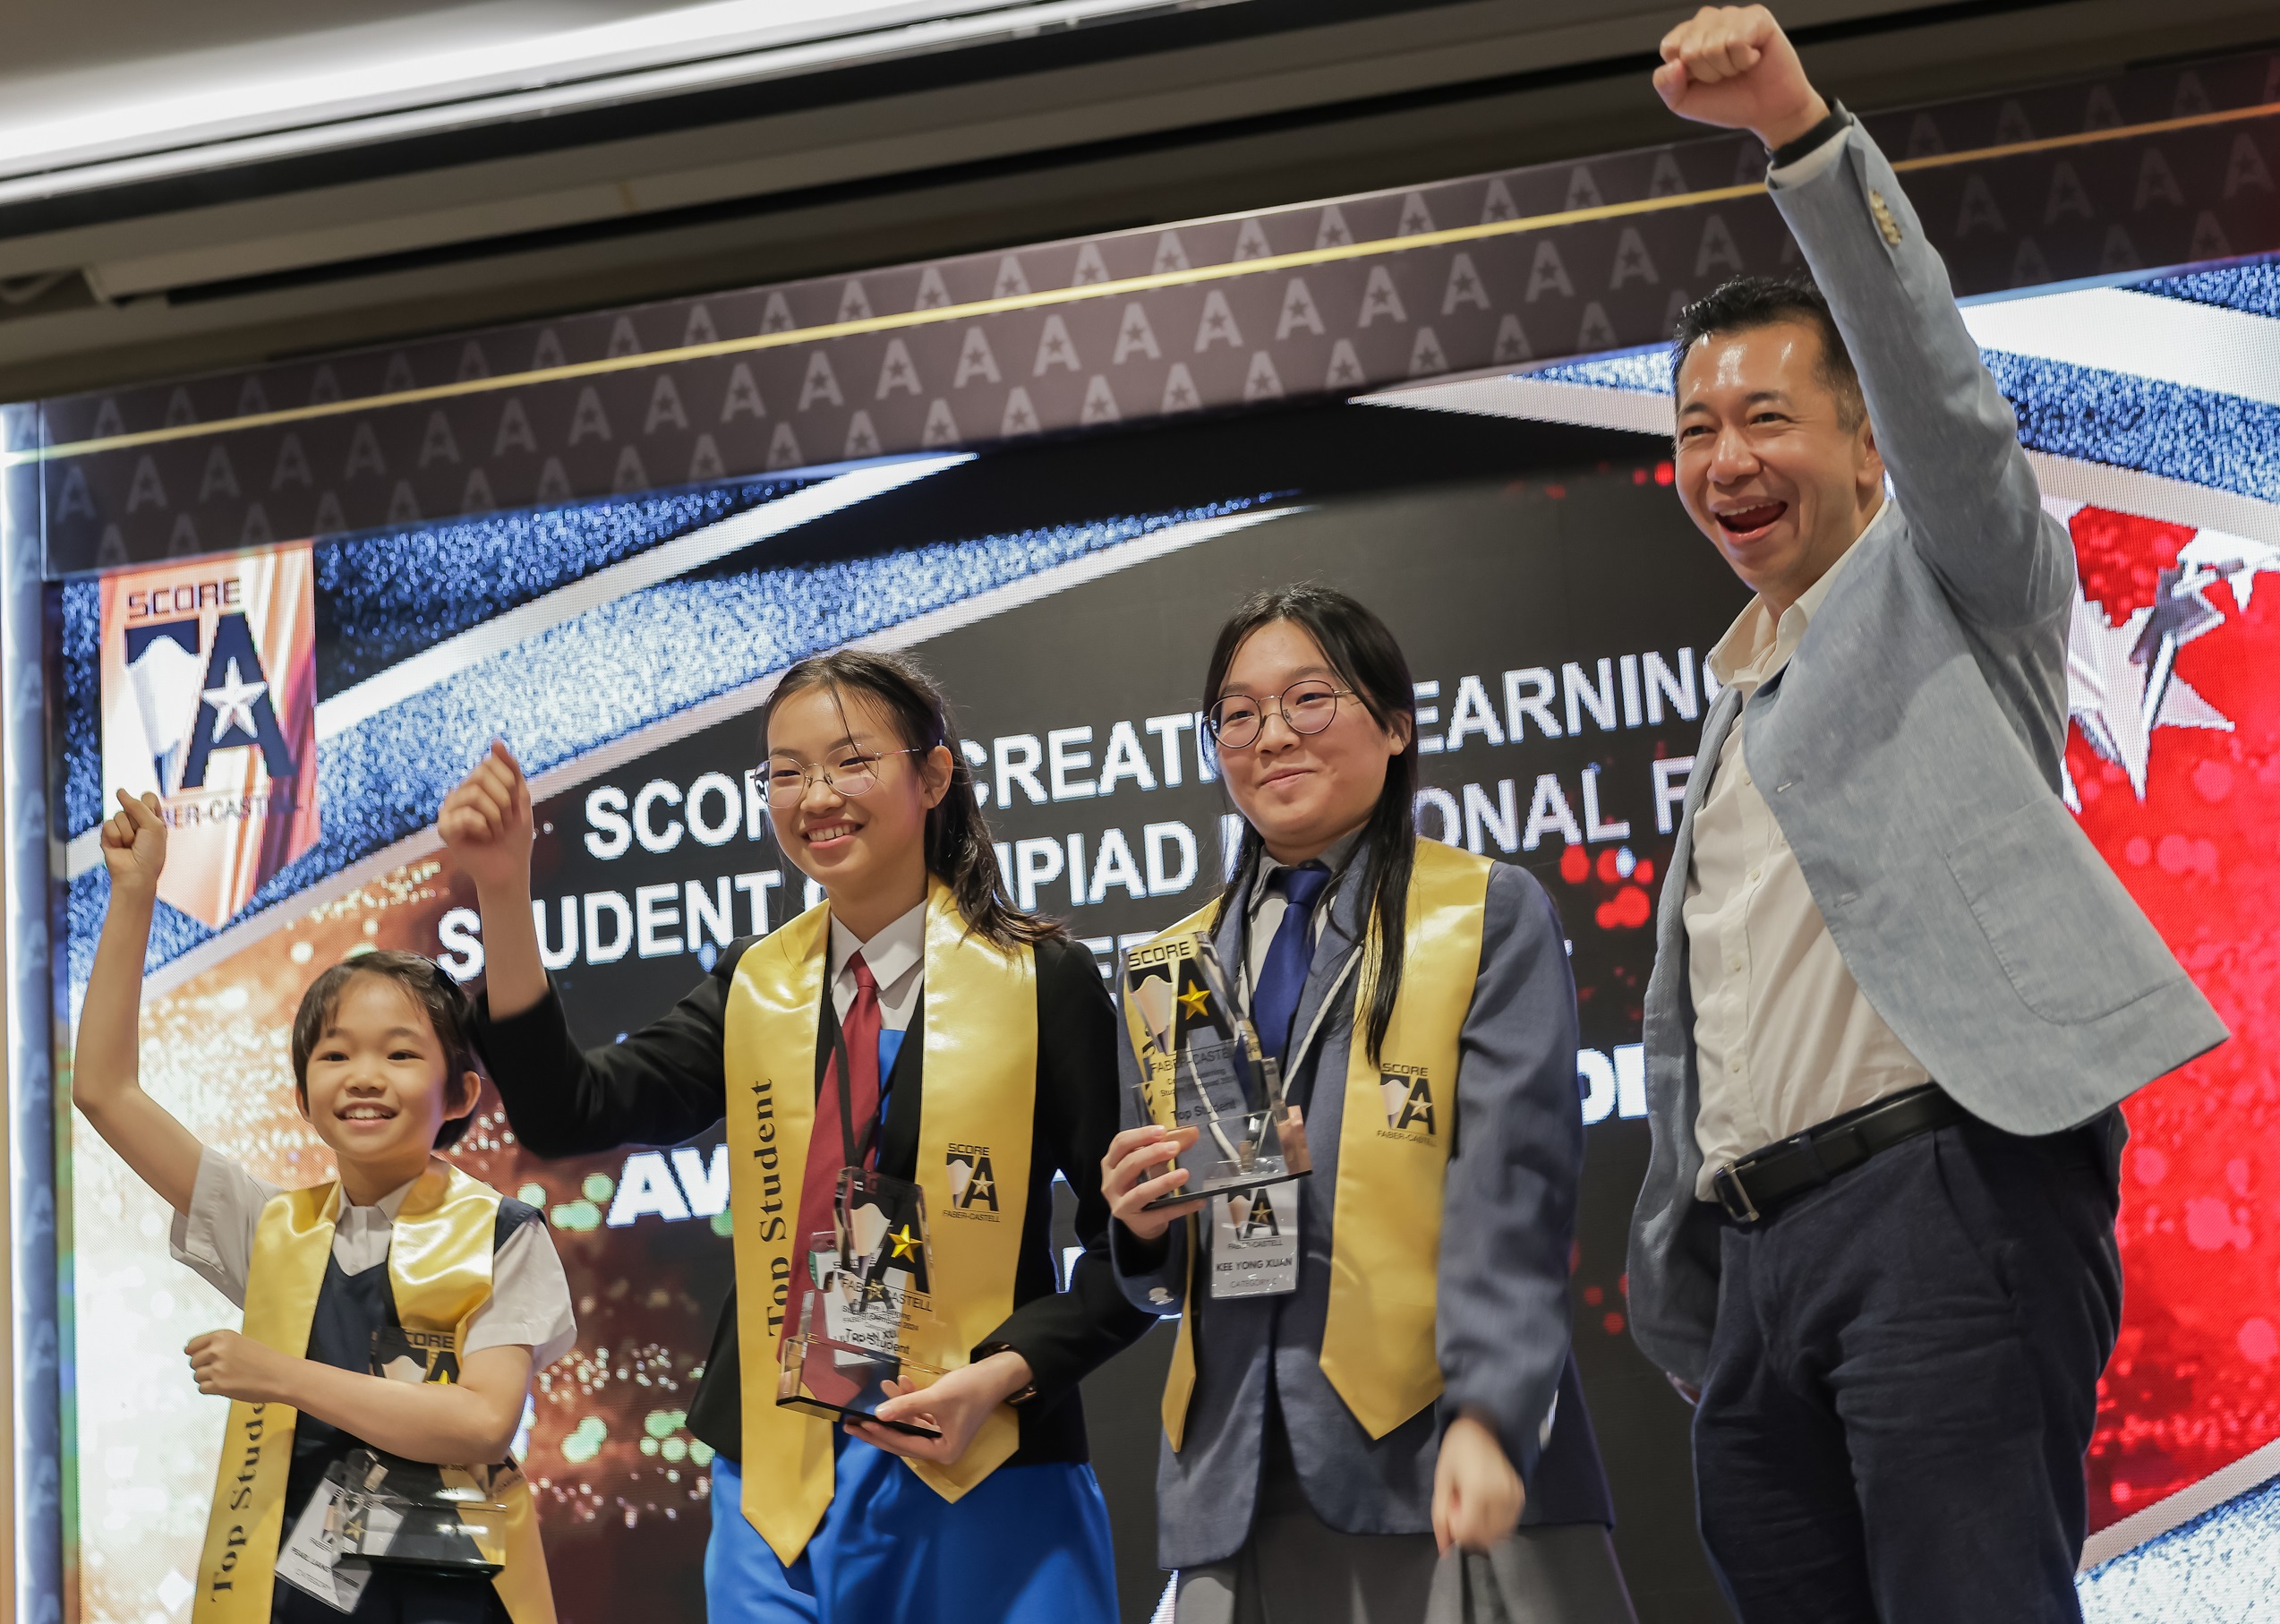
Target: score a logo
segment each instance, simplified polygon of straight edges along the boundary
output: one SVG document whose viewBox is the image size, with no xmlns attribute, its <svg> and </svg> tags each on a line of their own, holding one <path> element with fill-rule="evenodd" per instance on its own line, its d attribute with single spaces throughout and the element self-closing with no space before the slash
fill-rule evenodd
<svg viewBox="0 0 2280 1624">
<path fill-rule="evenodd" d="M 242 611 L 219 615 L 212 649 L 201 658 L 203 623 L 196 618 L 125 627 L 125 656 L 163 799 L 206 788 L 209 762 L 216 751 L 250 747 L 259 749 L 269 781 L 289 784 L 297 776 L 295 756 L 281 732 L 263 663 Z M 187 701 L 195 694 L 194 716 Z"/>
<path fill-rule="evenodd" d="M 106 803 L 115 791 L 158 796 L 170 832 L 168 861 L 158 892 L 162 901 L 214 928 L 225 925 L 280 869 L 313 846 L 318 833 L 312 550 L 303 542 L 211 560 L 116 573 L 101 583 L 102 757 Z"/>
<path fill-rule="evenodd" d="M 457 1384 L 460 1372 L 455 1333 L 392 1326 L 373 1332 L 371 1373 L 389 1380 L 417 1384 L 435 1383 Z"/>
<path fill-rule="evenodd" d="M 1380 1090 L 1388 1127 L 1381 1132 L 1384 1137 L 1431 1139 L 1436 1132 L 1435 1101 L 1430 1079 L 1425 1068 L 1391 1065 L 1380 1067 Z"/>
<path fill-rule="evenodd" d="M 946 1156 L 952 1216 L 996 1222 L 1001 1207 L 989 1146 L 953 1143 L 948 1146 Z"/>
</svg>

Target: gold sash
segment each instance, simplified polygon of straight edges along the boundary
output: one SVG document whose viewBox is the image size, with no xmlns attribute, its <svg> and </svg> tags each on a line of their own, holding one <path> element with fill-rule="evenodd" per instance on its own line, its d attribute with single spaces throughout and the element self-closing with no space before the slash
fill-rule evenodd
<svg viewBox="0 0 2280 1624">
<path fill-rule="evenodd" d="M 833 1494 L 833 1423 L 774 1404 L 780 1342 L 805 1238 L 794 1233 L 814 1115 L 815 1061 L 828 960 L 830 918 L 827 903 L 803 913 L 748 949 L 738 965 L 727 1004 L 724 1047 L 743 1416 L 743 1514 L 784 1563 L 797 1560 Z M 1010 1314 L 1029 1184 L 1038 1041 L 1035 954 L 1026 947 L 1008 954 L 969 933 L 948 887 L 929 880 L 924 956 L 923 1086 L 918 1178 L 925 1197 L 935 1316 L 944 1344 L 918 1356 L 945 1371 L 967 1363 L 970 1350 Z M 908 1461 L 923 1482 L 953 1502 L 1014 1452 L 1019 1426 L 1010 1408 L 1001 1406 L 953 1466 Z M 949 1175 L 952 1147 L 969 1168 L 986 1157 L 995 1189 L 956 1205 Z"/>
<path fill-rule="evenodd" d="M 232 1401 L 201 1568 L 193 1624 L 268 1624 L 297 1412 L 282 1405 Z M 467 1321 L 490 1295 L 499 1193 L 455 1167 L 432 1166 L 406 1195 L 394 1221 L 389 1256 L 389 1283 L 399 1320 L 406 1329 L 449 1333 L 461 1344 Z M 243 1335 L 278 1352 L 303 1358 L 331 1251 L 341 1192 L 337 1182 L 279 1193 L 265 1205 L 259 1220 L 246 1291 Z M 555 1614 L 531 1491 L 519 1475 L 504 1492 L 508 1516 L 503 1549 L 478 1538 L 485 1560 L 505 1564 L 493 1584 L 514 1624 L 553 1624 Z"/>
<path fill-rule="evenodd" d="M 1421 838 L 1407 896 L 1403 980 L 1378 1064 L 1367 1057 L 1367 1019 L 1373 984 L 1366 958 L 1356 994 L 1333 1201 L 1360 1220 L 1335 1226 L 1328 1308 L 1319 1361 L 1324 1375 L 1372 1438 L 1383 1437 L 1433 1401 L 1443 1389 L 1434 1336 L 1444 1184 L 1454 1120 L 1461 1033 L 1479 970 L 1490 860 Z M 1181 1448 L 1196 1372 L 1191 1301 L 1183 1313 L 1162 1405 L 1165 1431 L 1175 1451 Z M 1189 1218 L 1187 1296 L 1193 1298 L 1201 1237 L 1197 1217 Z M 1172 927 L 1166 936 L 1209 927 L 1216 902 Z"/>
</svg>

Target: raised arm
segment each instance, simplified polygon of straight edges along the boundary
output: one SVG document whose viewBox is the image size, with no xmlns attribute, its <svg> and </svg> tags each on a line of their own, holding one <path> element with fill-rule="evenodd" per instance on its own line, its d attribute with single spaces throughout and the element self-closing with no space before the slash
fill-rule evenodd
<svg viewBox="0 0 2280 1624">
<path fill-rule="evenodd" d="M 535 1005 L 551 992 L 531 906 L 531 849 L 534 836 L 533 808 L 527 781 L 517 760 L 503 741 L 494 741 L 489 753 L 446 798 L 438 814 L 438 831 L 457 866 L 474 882 L 483 929 L 485 983 L 490 1015 L 496 1021 L 517 1015 Z"/>
<path fill-rule="evenodd" d="M 1768 185 L 1832 311 L 1859 377 L 1877 446 L 1916 543 L 1965 620 L 1997 631 L 2058 620 L 2071 602 L 2074 561 L 2065 533 L 2042 510 L 2037 481 L 2018 443 L 2016 417 L 1986 370 L 1956 306 L 1947 273 L 1889 163 L 1856 122 L 1772 170 Z M 1779 25 L 1764 6 L 1706 8 L 1666 37 L 1655 86 L 1674 111 L 1702 123 L 1750 130 L 1773 152 L 1814 133 L 1830 115 Z"/>
<path fill-rule="evenodd" d="M 72 1073 L 72 1098 L 94 1128 L 148 1185 L 177 1211 L 188 1211 L 203 1146 L 182 1124 L 142 1090 L 139 1079 L 140 997 L 158 883 L 165 861 L 167 836 L 156 796 L 135 799 L 119 791 L 119 809 L 100 829 L 101 850 L 110 877 L 111 895 L 81 1012 Z"/>
<path fill-rule="evenodd" d="M 739 950 L 733 945 L 710 975 L 662 1018 L 619 1044 L 584 1052 L 578 1047 L 541 959 L 531 895 L 532 802 L 524 772 L 504 743 L 493 743 L 491 752 L 446 799 L 437 825 L 455 864 L 475 884 L 485 949 L 485 990 L 478 1004 L 477 1041 L 515 1132 L 534 1152 L 549 1156 L 597 1153 L 628 1143 L 670 1144 L 702 1133 L 723 1113 L 722 1014 L 726 983 Z"/>
</svg>

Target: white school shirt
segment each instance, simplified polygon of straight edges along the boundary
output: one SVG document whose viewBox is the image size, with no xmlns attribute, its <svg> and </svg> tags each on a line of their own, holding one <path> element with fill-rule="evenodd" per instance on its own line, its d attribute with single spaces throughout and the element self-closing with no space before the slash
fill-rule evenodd
<svg viewBox="0 0 2280 1624">
<path fill-rule="evenodd" d="M 1270 889 L 1267 881 L 1278 870 L 1300 865 L 1285 865 L 1261 851 L 1250 900 L 1246 988 L 1255 989 L 1290 900 L 1280 889 Z M 1316 902 L 1310 923 L 1310 947 L 1317 943 L 1330 917 L 1336 898 L 1348 877 L 1347 869 L 1362 833 L 1357 830 L 1337 840 L 1311 860 L 1320 861 L 1334 876 Z"/>
<path fill-rule="evenodd" d="M 464 1353 L 507 1345 L 531 1347 L 534 1373 L 567 1354 L 577 1339 L 572 1297 L 559 1261 L 542 1221 L 520 1227 L 493 1255 L 491 1294 L 469 1319 Z M 243 1307 L 261 1208 L 282 1189 L 251 1175 L 235 1161 L 209 1147 L 202 1150 L 189 1211 L 175 1213 L 169 1236 L 171 1256 L 218 1290 L 235 1306 Z M 394 1218 L 416 1180 L 403 1184 L 370 1207 L 348 1204 L 345 1191 L 334 1236 L 333 1257 L 346 1275 L 357 1276 L 387 1261 Z"/>
<path fill-rule="evenodd" d="M 1682 916 L 1687 933 L 1700 1099 L 1695 1131 L 1704 1158 L 1695 1193 L 1710 1201 L 1715 1171 L 1730 1161 L 1848 1111 L 1929 1080 L 1928 1073 L 1860 992 L 1819 910 L 1798 861 L 1747 766 L 1743 742 L 1746 708 L 1761 687 L 1783 669 L 1848 560 L 1898 513 L 1889 500 L 1857 540 L 1777 621 L 1755 597 L 1708 657 L 1718 681 L 1743 691 L 1744 705 L 1723 740 L 1710 791 L 1696 812 Z"/>
<path fill-rule="evenodd" d="M 877 984 L 883 1031 L 905 1031 L 917 1009 L 923 981 L 926 908 L 923 902 L 885 927 L 867 943 L 857 938 L 835 916 L 832 919 L 830 958 L 833 971 L 832 988 L 835 1013 L 843 1021 L 858 993 L 857 981 L 848 962 L 860 951 Z"/>
</svg>

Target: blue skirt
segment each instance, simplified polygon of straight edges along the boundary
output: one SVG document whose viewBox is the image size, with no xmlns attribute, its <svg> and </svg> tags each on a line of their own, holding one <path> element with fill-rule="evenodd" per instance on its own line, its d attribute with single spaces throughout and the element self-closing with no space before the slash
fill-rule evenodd
<svg viewBox="0 0 2280 1624">
<path fill-rule="evenodd" d="M 836 1492 L 817 1531 L 798 1560 L 787 1568 L 740 1512 L 741 1474 L 737 1463 L 717 1456 L 712 1465 L 713 1522 L 704 1577 L 712 1624 L 1117 1624 L 1113 1547 L 1106 1504 L 1089 1465 L 1050 1464 L 1000 1467 L 955 1503 L 946 1501 L 896 1457 L 841 1432 L 837 1434 Z"/>
</svg>

